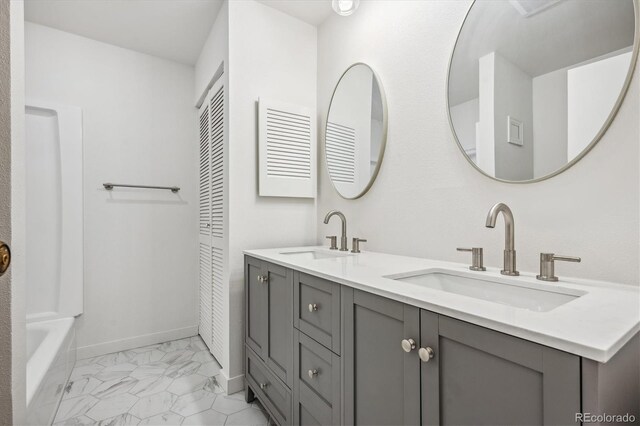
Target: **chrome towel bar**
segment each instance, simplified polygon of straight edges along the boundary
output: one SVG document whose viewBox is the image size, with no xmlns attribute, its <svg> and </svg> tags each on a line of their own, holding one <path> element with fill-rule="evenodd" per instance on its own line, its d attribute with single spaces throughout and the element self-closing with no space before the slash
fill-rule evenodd
<svg viewBox="0 0 640 426">
<path fill-rule="evenodd" d="M 169 190 L 174 193 L 176 193 L 181 189 L 178 187 L 155 186 L 139 185 L 121 184 L 107 183 L 102 184 L 106 190 L 111 190 L 115 187 L 139 188 L 150 189 L 154 189 Z"/>
</svg>

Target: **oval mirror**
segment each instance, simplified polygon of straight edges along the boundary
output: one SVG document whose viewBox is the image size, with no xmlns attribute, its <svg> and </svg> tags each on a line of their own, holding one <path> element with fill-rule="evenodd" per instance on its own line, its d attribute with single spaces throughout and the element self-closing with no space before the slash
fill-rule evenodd
<svg viewBox="0 0 640 426">
<path fill-rule="evenodd" d="M 330 179 L 334 187 L 343 198 L 354 199 L 361 197 L 369 190 L 377 175 L 382 161 L 386 143 L 387 123 L 387 110 L 385 97 L 379 78 L 367 64 L 357 63 L 348 68 L 341 77 L 336 86 L 330 103 L 325 130 L 325 158 Z"/>
<path fill-rule="evenodd" d="M 472 4 L 458 36 L 450 62 L 448 80 L 448 107 L 450 122 L 459 146 L 470 163 L 487 176 L 506 182 L 534 182 L 554 176 L 574 164 L 592 148 L 606 130 L 616 113 L 630 82 L 638 52 L 636 12 L 638 5 L 632 0 L 595 0 L 585 1 L 563 0 L 482 0 Z"/>
</svg>

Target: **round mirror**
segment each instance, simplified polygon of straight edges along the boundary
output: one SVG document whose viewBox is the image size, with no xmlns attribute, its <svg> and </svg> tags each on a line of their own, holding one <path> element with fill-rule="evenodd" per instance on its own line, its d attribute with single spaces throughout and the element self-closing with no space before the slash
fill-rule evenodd
<svg viewBox="0 0 640 426">
<path fill-rule="evenodd" d="M 554 176 L 574 164 L 592 148 L 606 130 L 620 105 L 631 79 L 638 52 L 636 7 L 633 0 L 593 0 L 587 1 L 565 0 L 485 0 L 473 2 L 457 39 L 450 63 L 448 81 L 448 107 L 450 122 L 460 148 L 470 163 L 487 176 L 506 182 L 534 182 Z"/>
<path fill-rule="evenodd" d="M 356 199 L 365 194 L 373 183 L 378 173 L 383 157 L 386 142 L 387 124 L 387 110 L 385 98 L 380 80 L 373 70 L 367 64 L 357 63 L 348 68 L 338 81 L 331 100 L 325 130 L 325 158 L 331 182 L 339 194 L 345 199 Z"/>
</svg>

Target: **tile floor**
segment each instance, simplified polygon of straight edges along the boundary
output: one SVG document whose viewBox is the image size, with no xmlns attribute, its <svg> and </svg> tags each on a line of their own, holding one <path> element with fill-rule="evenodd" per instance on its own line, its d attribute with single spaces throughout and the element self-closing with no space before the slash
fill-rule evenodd
<svg viewBox="0 0 640 426">
<path fill-rule="evenodd" d="M 242 392 L 226 396 L 217 381 L 220 367 L 212 356 L 199 336 L 188 338 L 77 361 L 55 419 L 54 425 L 201 425 L 205 426 L 224 425 L 265 425 L 269 423 L 268 417 L 258 402 L 246 404 Z"/>
</svg>

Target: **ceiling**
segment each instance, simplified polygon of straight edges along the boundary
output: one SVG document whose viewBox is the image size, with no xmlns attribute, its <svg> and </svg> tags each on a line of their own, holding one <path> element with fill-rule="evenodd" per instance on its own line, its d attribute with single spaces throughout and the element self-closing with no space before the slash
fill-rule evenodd
<svg viewBox="0 0 640 426">
<path fill-rule="evenodd" d="M 224 0 L 25 0 L 25 20 L 125 48 L 190 65 L 194 65 L 222 5 Z M 331 0 L 257 0 L 261 3 L 283 12 L 315 26 L 322 24 L 332 13 Z"/>
<path fill-rule="evenodd" d="M 495 51 L 507 59 L 530 76 L 534 77 L 580 63 L 633 45 L 635 26 L 633 0 L 621 0 L 563 1 L 555 2 L 535 0 L 539 3 L 548 3 L 550 7 L 527 17 L 522 15 L 512 3 L 533 4 L 533 0 L 486 1 L 474 3 L 466 19 L 455 48 L 455 52 L 452 62 L 449 88 L 450 104 L 455 105 L 478 97 L 479 75 L 478 58 Z"/>
<path fill-rule="evenodd" d="M 330 0 L 257 0 L 257 1 L 310 24 L 317 27 L 323 23 L 333 12 Z"/>
<path fill-rule="evenodd" d="M 55 28 L 114 45 L 190 65 L 194 65 L 224 0 L 60 0 L 25 0 L 25 20 Z"/>
</svg>

